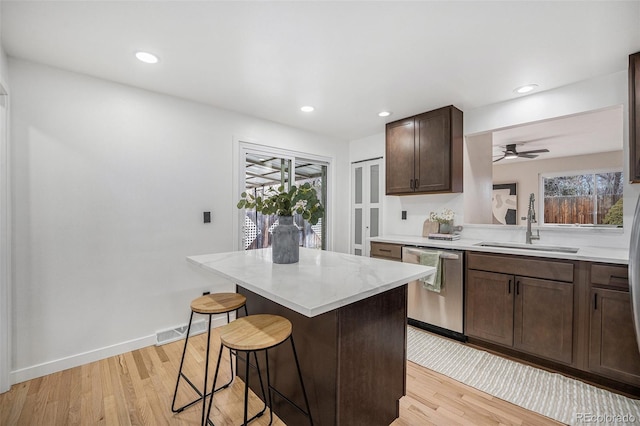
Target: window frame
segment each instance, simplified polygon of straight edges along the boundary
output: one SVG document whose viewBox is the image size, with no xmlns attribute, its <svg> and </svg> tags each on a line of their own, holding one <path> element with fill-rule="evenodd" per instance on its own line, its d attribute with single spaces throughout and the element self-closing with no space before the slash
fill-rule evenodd
<svg viewBox="0 0 640 426">
<path fill-rule="evenodd" d="M 538 178 L 538 200 L 540 200 L 537 207 L 538 207 L 539 226 L 560 227 L 565 227 L 569 225 L 575 226 L 575 224 L 571 224 L 549 223 L 545 222 L 544 211 L 545 190 L 544 183 L 544 178 L 551 178 L 572 176 L 585 175 L 589 174 L 594 175 L 606 173 L 622 173 L 624 178 L 624 168 L 619 168 L 611 167 L 609 168 L 587 169 L 555 172 L 549 172 L 539 173 Z M 593 223 L 595 224 L 585 224 L 581 226 L 600 226 L 604 227 L 608 225 Z M 592 195 L 597 198 L 597 192 Z"/>
<path fill-rule="evenodd" d="M 290 173 L 295 175 L 295 163 L 296 159 L 303 159 L 323 163 L 327 166 L 326 177 L 326 186 L 325 225 L 325 239 L 326 237 L 325 250 L 333 251 L 332 225 L 332 205 L 331 201 L 333 196 L 333 179 L 334 173 L 333 158 L 316 154 L 288 149 L 275 147 L 256 143 L 245 138 L 235 139 L 239 149 L 235 150 L 237 156 L 233 162 L 234 167 L 236 170 L 236 178 L 234 181 L 234 199 L 233 208 L 238 212 L 234 216 L 234 233 L 235 237 L 233 243 L 235 251 L 243 251 L 243 228 L 245 209 L 236 209 L 236 204 L 239 199 L 241 193 L 245 187 L 245 159 L 247 153 L 260 154 L 270 156 L 276 156 L 292 160 Z"/>
</svg>

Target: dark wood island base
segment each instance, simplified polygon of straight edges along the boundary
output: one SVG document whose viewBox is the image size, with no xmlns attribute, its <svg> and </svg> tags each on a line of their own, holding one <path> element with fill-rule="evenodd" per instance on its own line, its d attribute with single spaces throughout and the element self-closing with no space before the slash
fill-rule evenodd
<svg viewBox="0 0 640 426">
<path fill-rule="evenodd" d="M 237 285 L 237 291 L 246 296 L 249 314 L 269 313 L 283 316 L 293 323 L 293 333 L 313 419 L 314 425 L 373 426 L 378 425 L 387 426 L 399 417 L 399 399 L 406 394 L 406 354 L 407 284 L 313 317 L 307 317 Z M 300 406 L 304 408 L 304 401 L 298 380 L 290 344 L 286 343 L 269 351 L 272 384 L 281 392 Z M 273 411 L 288 425 L 308 425 L 308 420 L 280 396 L 273 393 Z M 262 395 L 256 369 L 250 369 L 250 386 L 257 395 Z M 244 363 L 239 356 L 237 368 L 240 378 L 244 377 Z M 259 361 L 264 370 L 264 355 Z"/>
</svg>

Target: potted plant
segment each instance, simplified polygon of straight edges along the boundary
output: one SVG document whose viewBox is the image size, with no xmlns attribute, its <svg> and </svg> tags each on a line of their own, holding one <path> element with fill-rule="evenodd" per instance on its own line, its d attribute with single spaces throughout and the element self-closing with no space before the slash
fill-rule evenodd
<svg viewBox="0 0 640 426">
<path fill-rule="evenodd" d="M 440 213 L 430 212 L 429 220 L 433 222 L 437 222 L 439 225 L 439 232 L 445 234 L 451 233 L 455 213 L 450 209 L 446 208 Z"/>
<path fill-rule="evenodd" d="M 237 204 L 237 208 L 253 209 L 265 215 L 278 215 L 278 226 L 273 229 L 272 252 L 273 263 L 296 263 L 299 259 L 299 240 L 298 229 L 293 223 L 293 214 L 299 214 L 312 225 L 316 225 L 324 213 L 324 208 L 318 199 L 316 191 L 308 182 L 298 186 L 293 185 L 288 191 L 283 185 L 277 188 L 271 187 L 265 189 L 262 196 L 255 196 L 246 192 L 241 193 L 242 198 Z"/>
</svg>

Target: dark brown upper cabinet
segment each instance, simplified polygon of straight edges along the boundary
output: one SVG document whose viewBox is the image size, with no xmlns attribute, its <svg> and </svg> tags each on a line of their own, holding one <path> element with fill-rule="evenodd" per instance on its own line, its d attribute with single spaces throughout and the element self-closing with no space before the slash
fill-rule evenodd
<svg viewBox="0 0 640 426">
<path fill-rule="evenodd" d="M 386 124 L 386 195 L 401 195 L 439 193 L 455 193 L 463 191 L 463 113 L 452 105 Z"/>
<path fill-rule="evenodd" d="M 629 56 L 629 138 L 630 176 L 631 183 L 640 183 L 640 51 Z"/>
</svg>

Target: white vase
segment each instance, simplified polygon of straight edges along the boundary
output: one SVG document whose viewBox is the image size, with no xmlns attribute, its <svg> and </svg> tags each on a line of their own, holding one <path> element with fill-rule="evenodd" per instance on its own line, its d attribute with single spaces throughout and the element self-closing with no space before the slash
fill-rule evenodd
<svg viewBox="0 0 640 426">
<path fill-rule="evenodd" d="M 278 222 L 278 226 L 275 227 L 272 232 L 273 237 L 272 242 L 272 262 L 279 264 L 286 264 L 297 263 L 299 260 L 299 230 L 295 224 L 293 224 L 293 216 L 279 216 Z"/>
</svg>

